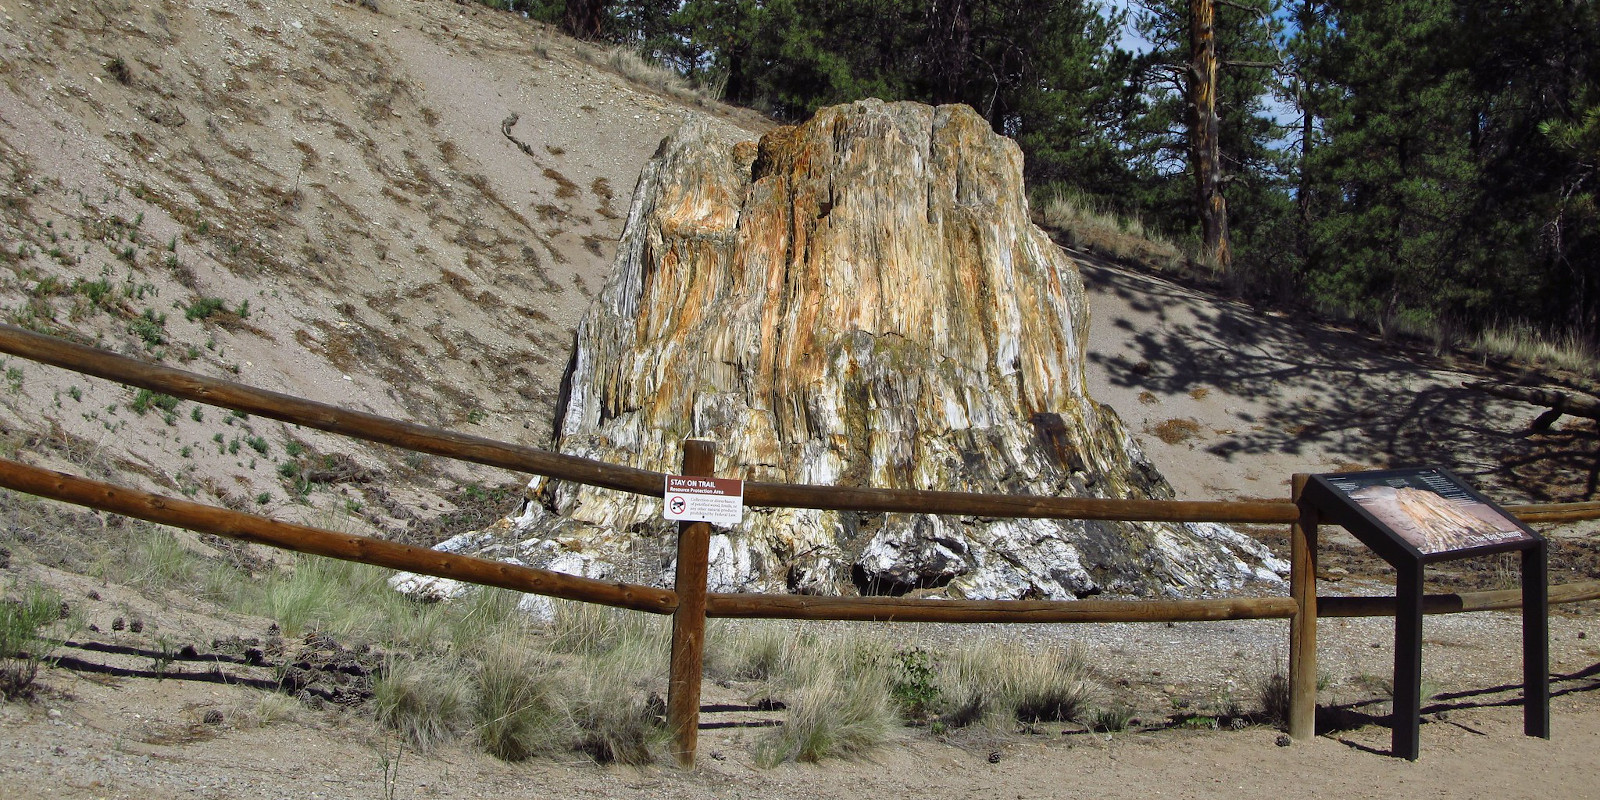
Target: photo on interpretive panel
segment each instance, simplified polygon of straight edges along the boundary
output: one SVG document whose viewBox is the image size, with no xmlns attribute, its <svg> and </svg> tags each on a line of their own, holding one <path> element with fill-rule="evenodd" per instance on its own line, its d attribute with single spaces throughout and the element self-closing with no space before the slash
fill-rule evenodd
<svg viewBox="0 0 1600 800">
<path fill-rule="evenodd" d="M 1450 476 L 1436 470 L 1418 470 L 1404 473 L 1333 475 L 1326 476 L 1328 482 L 1425 555 L 1464 550 L 1526 540 L 1530 537 L 1518 524 L 1498 509 L 1482 502 Z"/>
</svg>

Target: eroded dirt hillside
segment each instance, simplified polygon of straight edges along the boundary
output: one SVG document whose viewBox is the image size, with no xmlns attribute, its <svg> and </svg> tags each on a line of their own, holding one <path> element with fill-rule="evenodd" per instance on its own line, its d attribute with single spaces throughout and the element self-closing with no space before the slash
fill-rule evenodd
<svg viewBox="0 0 1600 800">
<path fill-rule="evenodd" d="M 8 2 L 0 42 L 0 303 L 6 321 L 167 364 L 340 405 L 533 445 L 544 445 L 575 322 L 604 277 L 639 169 L 665 133 L 691 113 L 710 114 L 728 131 L 763 125 L 755 116 L 734 117 L 685 90 L 661 90 L 621 76 L 606 53 L 555 35 L 534 21 L 468 4 L 414 0 L 281 2 Z M 0 400 L 6 451 L 27 450 L 29 460 L 240 508 L 388 531 L 463 527 L 468 513 L 495 515 L 519 482 L 514 476 L 456 466 L 146 393 L 8 358 Z"/>
</svg>

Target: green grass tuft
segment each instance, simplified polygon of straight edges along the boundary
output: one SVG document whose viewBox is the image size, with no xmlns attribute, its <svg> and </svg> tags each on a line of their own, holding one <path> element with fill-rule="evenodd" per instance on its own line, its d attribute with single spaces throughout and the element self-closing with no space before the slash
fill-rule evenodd
<svg viewBox="0 0 1600 800">
<path fill-rule="evenodd" d="M 1087 660 L 1079 648 L 1053 648 L 1042 653 L 1034 653 L 1016 644 L 997 643 L 960 650 L 940 670 L 941 717 L 950 728 L 977 724 L 1009 728 L 1016 724 L 1074 720 L 1083 712 L 1089 695 Z"/>
<path fill-rule="evenodd" d="M 1130 707 L 1120 704 L 1116 704 L 1111 706 L 1097 709 L 1089 715 L 1087 723 L 1092 730 L 1099 732 L 1110 733 L 1126 731 L 1134 717 L 1134 711 Z"/>
<path fill-rule="evenodd" d="M 226 310 L 226 302 L 220 298 L 212 297 L 198 297 L 190 305 L 185 308 L 185 318 L 190 321 L 203 320 Z"/>
<path fill-rule="evenodd" d="M 526 647 L 524 642 L 501 640 L 485 648 L 480 654 L 476 679 L 477 697 L 474 709 L 474 729 L 483 748 L 492 755 L 507 761 L 520 761 L 537 753 L 551 751 L 555 742 L 572 739 L 573 725 L 563 705 L 561 688 L 554 678 L 554 665 L 546 658 Z"/>
<path fill-rule="evenodd" d="M 374 682 L 373 711 L 380 724 L 396 731 L 419 750 L 425 752 L 440 744 L 448 742 L 470 729 L 474 703 L 474 687 L 468 676 L 470 671 L 459 659 L 426 656 L 418 658 L 392 657 L 386 661 L 379 678 Z"/>
<path fill-rule="evenodd" d="M 788 699 L 788 718 L 783 726 L 758 742 L 755 755 L 758 764 L 769 766 L 788 761 L 815 762 L 832 757 L 848 758 L 864 755 L 887 740 L 899 726 L 899 718 L 883 681 L 853 679 L 846 669 L 813 671 L 805 683 L 791 693 Z"/>
<path fill-rule="evenodd" d="M 25 699 L 32 696 L 39 666 L 44 663 L 58 642 L 45 636 L 45 629 L 62 618 L 62 599 L 55 591 L 39 586 L 30 586 L 13 598 L 0 598 L 0 696 L 8 700 Z"/>
</svg>

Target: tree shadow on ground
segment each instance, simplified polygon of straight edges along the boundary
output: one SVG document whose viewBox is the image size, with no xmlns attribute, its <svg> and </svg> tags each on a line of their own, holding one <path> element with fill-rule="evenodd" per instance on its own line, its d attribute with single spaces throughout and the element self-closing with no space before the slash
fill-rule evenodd
<svg viewBox="0 0 1600 800">
<path fill-rule="evenodd" d="M 1436 694 L 1420 708 L 1422 724 L 1448 724 L 1478 735 L 1488 734 L 1452 717 L 1453 712 L 1477 709 L 1522 706 L 1521 684 L 1505 684 L 1491 687 Z M 1339 735 L 1369 726 L 1390 727 L 1394 724 L 1392 712 L 1377 713 L 1375 709 L 1389 703 L 1387 698 L 1373 698 L 1341 704 L 1318 706 L 1316 717 L 1316 733 L 1320 736 L 1328 736 L 1352 748 L 1380 755 L 1391 755 L 1388 751 Z M 1571 694 L 1600 691 L 1600 662 L 1572 673 L 1551 675 L 1551 699 Z"/>
<path fill-rule="evenodd" d="M 1088 356 L 1106 369 L 1114 386 L 1169 395 L 1216 389 L 1241 400 L 1248 408 L 1237 415 L 1244 425 L 1207 448 L 1212 454 L 1229 460 L 1263 454 L 1298 454 L 1315 450 L 1340 454 L 1353 467 L 1443 466 L 1503 494 L 1539 501 L 1591 499 L 1600 481 L 1600 438 L 1592 423 L 1568 420 L 1559 430 L 1530 435 L 1528 424 L 1543 409 L 1497 398 L 1460 386 L 1465 379 L 1513 380 L 1517 377 L 1455 359 L 1446 361 L 1413 344 L 1380 340 L 1296 314 L 1257 311 L 1241 303 L 1218 299 L 1158 277 L 1128 272 L 1091 256 L 1075 255 L 1085 282 L 1096 293 L 1114 295 L 1140 319 L 1120 318 L 1112 322 L 1129 334 L 1119 351 Z"/>
</svg>

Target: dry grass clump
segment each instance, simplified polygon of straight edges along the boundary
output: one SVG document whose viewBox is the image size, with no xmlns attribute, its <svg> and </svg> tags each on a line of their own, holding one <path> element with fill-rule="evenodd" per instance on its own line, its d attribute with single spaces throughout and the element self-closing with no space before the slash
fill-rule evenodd
<svg viewBox="0 0 1600 800">
<path fill-rule="evenodd" d="M 980 725 L 994 729 L 1009 729 L 1017 723 L 1062 722 L 1076 720 L 1085 712 L 1090 694 L 1087 659 L 1080 647 L 1052 648 L 1040 653 L 1031 652 L 1019 645 L 1006 643 L 993 643 L 959 650 L 941 666 L 938 675 L 941 714 L 938 719 L 947 727 L 956 728 Z"/>
<path fill-rule="evenodd" d="M 789 709 L 785 724 L 758 740 L 755 750 L 757 763 L 768 766 L 789 761 L 815 762 L 830 757 L 857 757 L 888 741 L 903 721 L 891 697 L 888 665 L 893 651 L 880 639 L 869 636 L 817 636 L 801 631 L 790 633 L 781 660 L 763 683 L 769 697 L 781 699 Z"/>
<path fill-rule="evenodd" d="M 1089 250 L 1118 260 L 1131 261 L 1159 271 L 1174 271 L 1183 263 L 1183 254 L 1175 244 L 1146 229 L 1139 218 L 1122 218 L 1108 211 L 1080 192 L 1059 186 L 1053 189 L 1040 205 L 1039 213 L 1044 225 L 1058 231 L 1070 246 Z"/>
<path fill-rule="evenodd" d="M 409 659 L 392 658 L 375 685 L 374 711 L 379 721 L 421 749 L 467 735 L 492 756 L 514 761 L 542 754 L 579 751 L 602 763 L 653 763 L 665 737 L 663 724 L 667 658 L 663 620 L 635 613 L 573 603 L 555 603 L 555 619 L 549 627 L 536 626 L 520 606 L 521 594 L 497 590 L 479 590 L 444 607 L 431 654 Z"/>
<path fill-rule="evenodd" d="M 708 623 L 707 641 L 702 664 L 707 675 L 739 681 L 765 681 L 780 673 L 786 653 L 795 637 L 793 628 L 769 621 L 737 622 L 711 619 Z"/>
<path fill-rule="evenodd" d="M 644 637 L 630 639 L 616 649 L 576 664 L 567 685 L 567 710 L 575 730 L 575 748 L 601 763 L 643 764 L 652 762 L 667 738 L 664 693 L 657 690 L 666 684 L 667 662 L 665 640 Z"/>
<path fill-rule="evenodd" d="M 382 679 L 374 684 L 373 710 L 380 723 L 398 732 L 417 749 L 426 751 L 441 743 L 452 740 L 469 729 L 473 702 L 473 687 L 458 660 L 429 655 L 414 658 L 391 657 L 383 664 Z"/>
<path fill-rule="evenodd" d="M 259 607 L 265 614 L 278 622 L 285 636 L 294 637 L 311 630 L 339 636 L 369 636 L 380 617 L 372 613 L 376 607 L 391 599 L 380 593 L 388 592 L 384 582 L 388 572 L 380 568 L 335 559 L 298 555 L 289 571 L 271 573 L 261 588 L 259 598 L 247 598 L 245 602 Z M 367 602 L 356 602 L 354 598 L 363 598 Z"/>
<path fill-rule="evenodd" d="M 671 67 L 659 63 L 627 46 L 599 48 L 579 44 L 575 49 L 575 54 L 588 63 L 611 70 L 633 84 L 679 100 L 699 104 L 720 98 L 725 78 L 713 85 L 697 89 Z"/>
<path fill-rule="evenodd" d="M 1371 328 L 1384 338 L 1412 339 L 1424 344 L 1435 356 L 1453 352 L 1486 361 L 1501 360 L 1534 370 L 1566 371 L 1589 379 L 1600 373 L 1600 351 L 1589 337 L 1578 331 L 1554 332 L 1542 330 L 1527 322 L 1515 321 L 1490 325 L 1477 333 L 1425 310 L 1405 308 L 1379 311 L 1327 302 L 1315 302 L 1317 312 L 1336 319 L 1351 321 Z"/>
<path fill-rule="evenodd" d="M 476 658 L 476 698 L 472 708 L 476 738 L 486 752 L 505 760 L 521 760 L 540 752 L 553 752 L 568 735 L 571 723 L 562 707 L 562 695 L 552 663 L 541 654 L 516 641 L 501 640 L 484 649 Z"/>
<path fill-rule="evenodd" d="M 170 529 L 151 525 L 138 525 L 138 530 L 129 537 L 131 546 L 121 553 L 116 565 L 123 581 L 156 591 L 190 585 L 199 567 L 200 559 L 187 548 Z"/>
<path fill-rule="evenodd" d="M 705 661 L 708 677 L 752 683 L 751 698 L 780 701 L 788 709 L 786 722 L 758 740 L 755 749 L 756 762 L 768 766 L 783 762 L 859 756 L 892 739 L 905 725 L 926 726 L 937 735 L 968 728 L 968 736 L 989 740 L 1010 736 L 1037 723 L 1078 721 L 1089 717 L 1088 704 L 1092 694 L 1087 659 L 1079 647 L 1030 650 L 1018 644 L 987 640 L 949 651 L 893 646 L 880 636 L 838 629 L 825 633 L 772 622 L 748 623 L 723 622 L 711 628 Z M 1124 729 L 1132 711 L 1118 707 L 1105 713 L 1106 725 L 1121 717 Z"/>
<path fill-rule="evenodd" d="M 448 613 L 443 635 L 448 641 L 442 644 L 455 654 L 472 654 L 486 643 L 510 637 L 522 638 L 528 635 L 532 620 L 518 609 L 522 595 L 510 591 L 480 587 L 446 606 Z"/>
<path fill-rule="evenodd" d="M 682 99 L 691 99 L 697 96 L 687 82 L 673 70 L 647 59 L 632 49 L 625 47 L 616 47 L 602 52 L 600 61 L 601 65 L 608 67 L 631 82 L 657 92 Z"/>
<path fill-rule="evenodd" d="M 862 755 L 888 740 L 899 725 L 898 716 L 881 681 L 853 680 L 841 671 L 820 670 L 788 694 L 788 718 L 783 726 L 759 741 L 756 748 L 756 762 L 768 766 L 788 761 L 816 762 L 828 757 L 853 757 Z"/>
<path fill-rule="evenodd" d="M 299 720 L 305 708 L 299 700 L 286 694 L 271 692 L 261 694 L 252 701 L 245 703 L 232 717 L 236 726 L 244 729 L 266 727 L 277 723 Z"/>
<path fill-rule="evenodd" d="M 669 629 L 665 618 L 579 602 L 553 601 L 550 625 L 550 646 L 554 651 L 592 657 L 619 652 L 631 655 L 639 649 L 666 651 Z"/>
<path fill-rule="evenodd" d="M 1469 351 L 1483 357 L 1503 358 L 1534 367 L 1563 370 L 1589 376 L 1600 373 L 1600 353 L 1590 341 L 1573 333 L 1552 336 L 1541 333 L 1525 325 L 1496 326 L 1481 333 L 1468 346 Z"/>
<path fill-rule="evenodd" d="M 1280 724 L 1287 723 L 1290 709 L 1290 689 L 1288 679 L 1280 672 L 1275 672 L 1263 681 L 1260 688 L 1259 699 L 1263 715 L 1270 722 Z"/>
<path fill-rule="evenodd" d="M 1147 428 L 1147 431 L 1169 445 L 1173 445 L 1181 443 L 1199 435 L 1201 428 L 1198 422 L 1191 419 L 1173 418 Z"/>
</svg>

